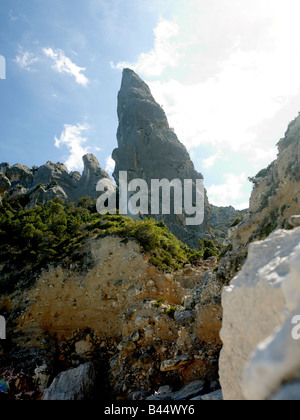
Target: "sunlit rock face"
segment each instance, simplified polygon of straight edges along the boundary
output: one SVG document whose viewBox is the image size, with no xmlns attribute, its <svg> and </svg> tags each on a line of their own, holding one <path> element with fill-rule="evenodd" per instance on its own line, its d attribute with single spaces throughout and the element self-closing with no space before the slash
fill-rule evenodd
<svg viewBox="0 0 300 420">
<path fill-rule="evenodd" d="M 151 179 L 166 179 L 170 181 L 177 179 L 181 180 L 190 179 L 194 182 L 198 179 L 203 179 L 203 175 L 197 172 L 184 145 L 179 141 L 174 131 L 169 125 L 167 118 L 163 109 L 154 99 L 148 86 L 135 72 L 129 69 L 124 69 L 121 87 L 118 96 L 118 113 L 119 123 L 117 135 L 118 147 L 114 151 L 112 156 L 116 163 L 115 170 L 113 176 L 119 186 L 119 171 L 127 171 L 128 183 L 134 179 L 142 179 L 146 181 L 150 191 Z M 192 247 L 198 247 L 198 239 L 210 235 L 208 226 L 209 214 L 209 207 L 206 193 L 204 193 L 204 203 L 205 211 L 203 224 L 195 226 L 187 226 L 185 215 L 175 215 L 171 204 L 171 215 L 152 215 L 158 220 L 163 220 L 175 235 Z"/>
</svg>

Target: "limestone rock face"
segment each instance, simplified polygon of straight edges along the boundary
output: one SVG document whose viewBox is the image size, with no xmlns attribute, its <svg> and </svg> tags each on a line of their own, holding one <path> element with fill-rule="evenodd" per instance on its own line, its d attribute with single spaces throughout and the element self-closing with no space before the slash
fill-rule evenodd
<svg viewBox="0 0 300 420">
<path fill-rule="evenodd" d="M 228 243 L 230 249 L 225 258 L 220 265 L 219 274 L 228 281 L 232 279 L 240 268 L 246 257 L 249 243 L 258 240 L 265 239 L 270 233 L 276 229 L 286 229 L 290 227 L 289 222 L 290 217 L 299 214 L 300 187 L 300 116 L 298 116 L 289 126 L 284 138 L 278 142 L 278 158 L 268 166 L 268 168 L 262 170 L 252 179 L 254 186 L 250 199 L 249 209 L 248 213 L 243 219 L 230 233 L 230 237 Z"/>
<path fill-rule="evenodd" d="M 271 398 L 287 382 L 300 380 L 300 341 L 292 338 L 293 320 L 296 315 L 300 316 L 300 228 L 290 231 L 278 230 L 264 241 L 254 243 L 250 245 L 248 258 L 242 270 L 224 291 L 222 296 L 223 314 L 223 324 L 221 332 L 221 337 L 223 344 L 220 360 L 220 378 L 225 400 L 257 399 L 262 400 Z"/>
<path fill-rule="evenodd" d="M 181 180 L 190 179 L 195 183 L 195 179 L 203 179 L 202 175 L 196 171 L 185 146 L 179 141 L 175 133 L 169 126 L 167 118 L 161 106 L 155 101 L 147 84 L 140 79 L 138 75 L 129 69 L 124 69 L 121 87 L 118 97 L 118 111 L 119 125 L 117 134 L 118 148 L 114 150 L 112 156 L 116 163 L 115 170 L 113 176 L 119 186 L 119 171 L 127 171 L 129 182 L 135 179 L 143 179 L 150 188 L 152 179 L 166 179 L 170 181 L 177 179 Z M 205 193 L 205 215 L 204 222 L 199 226 L 186 226 L 183 215 L 152 215 L 158 220 L 163 220 L 174 234 L 193 247 L 198 247 L 198 239 L 203 237 L 209 233 L 208 223 L 209 215 L 209 207 L 207 198 Z"/>
<path fill-rule="evenodd" d="M 29 167 L 19 164 L 17 164 L 12 167 L 7 168 L 6 172 L 6 176 L 10 179 L 11 183 L 23 185 L 24 186 L 29 185 L 32 181 L 33 176 L 31 171 Z"/>
<path fill-rule="evenodd" d="M 11 183 L 7 177 L 2 173 L 0 173 L 0 195 L 1 195 L 10 188 L 11 184 Z"/>
</svg>

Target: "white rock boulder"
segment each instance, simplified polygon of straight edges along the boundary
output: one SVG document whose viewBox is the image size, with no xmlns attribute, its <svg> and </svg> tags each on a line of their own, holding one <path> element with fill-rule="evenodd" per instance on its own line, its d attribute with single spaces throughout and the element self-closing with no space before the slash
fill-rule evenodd
<svg viewBox="0 0 300 420">
<path fill-rule="evenodd" d="M 300 372 L 300 341 L 292 339 L 292 333 L 293 327 L 292 320 L 296 314 L 300 315 L 300 229 L 289 231 L 277 230 L 267 240 L 250 245 L 248 258 L 242 270 L 222 294 L 223 316 L 223 324 L 221 332 L 223 347 L 220 358 L 220 378 L 224 400 L 265 399 L 271 398 L 284 382 L 295 380 Z"/>
</svg>

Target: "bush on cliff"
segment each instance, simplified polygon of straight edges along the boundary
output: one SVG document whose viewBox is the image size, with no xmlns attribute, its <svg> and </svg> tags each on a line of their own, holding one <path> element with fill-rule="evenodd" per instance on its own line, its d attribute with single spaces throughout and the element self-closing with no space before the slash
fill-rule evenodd
<svg viewBox="0 0 300 420">
<path fill-rule="evenodd" d="M 44 205 L 39 204 L 32 209 L 26 210 L 16 200 L 12 206 L 8 201 L 2 204 L 0 210 L 0 293 L 14 288 L 16 282 L 22 281 L 23 285 L 30 284 L 32 277 L 29 272 L 34 273 L 39 268 L 45 267 L 50 263 L 69 260 L 79 264 L 84 253 L 82 248 L 85 238 L 92 237 L 119 236 L 125 241 L 132 238 L 138 241 L 145 251 L 150 254 L 150 262 L 162 270 L 180 269 L 185 263 L 193 261 L 201 256 L 199 252 L 191 249 L 175 237 L 168 229 L 163 222 L 158 222 L 153 219 L 134 221 L 131 218 L 119 215 L 101 215 L 96 212 L 95 204 L 86 198 L 82 198 L 77 204 L 71 203 L 64 203 L 61 199 L 56 199 Z"/>
</svg>

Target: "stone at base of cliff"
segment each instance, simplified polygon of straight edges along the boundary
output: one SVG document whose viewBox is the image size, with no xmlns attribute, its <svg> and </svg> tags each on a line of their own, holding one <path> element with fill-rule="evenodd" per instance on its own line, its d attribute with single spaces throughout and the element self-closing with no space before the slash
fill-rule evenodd
<svg viewBox="0 0 300 420">
<path fill-rule="evenodd" d="M 42 400 L 87 400 L 91 399 L 95 385 L 96 375 L 95 369 L 93 363 L 87 363 L 82 365 L 75 369 L 71 369 L 67 371 L 60 373 L 54 380 L 50 387 L 44 391 L 44 396 L 43 394 Z"/>
<path fill-rule="evenodd" d="M 223 396 L 221 388 L 220 390 L 215 391 L 211 393 L 201 396 L 196 397 L 191 399 L 193 401 L 201 400 L 202 401 L 223 401 Z"/>
<path fill-rule="evenodd" d="M 174 400 L 172 401 L 189 400 L 222 400 L 222 390 L 213 391 L 215 387 L 216 382 L 209 384 L 202 380 L 198 380 L 190 383 L 185 386 L 179 391 L 173 392 L 171 387 L 169 386 L 160 387 L 157 392 L 153 395 L 146 398 L 146 400 L 157 401 L 167 401 Z"/>
</svg>

